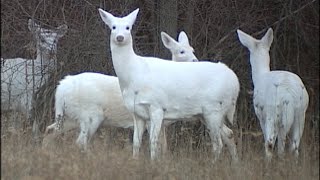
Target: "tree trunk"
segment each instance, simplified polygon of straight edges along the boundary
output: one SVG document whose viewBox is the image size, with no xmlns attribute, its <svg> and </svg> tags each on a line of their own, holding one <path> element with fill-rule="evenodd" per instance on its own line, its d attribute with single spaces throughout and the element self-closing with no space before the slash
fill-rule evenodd
<svg viewBox="0 0 320 180">
<path fill-rule="evenodd" d="M 182 25 L 183 25 L 182 30 L 184 30 L 188 36 L 189 40 L 192 40 L 193 34 L 194 15 L 194 9 L 196 5 L 196 0 L 190 0 L 186 5 L 185 19 Z M 191 45 L 192 47 L 192 44 Z"/>
<path fill-rule="evenodd" d="M 158 0 L 157 7 L 156 7 L 159 11 L 157 15 L 157 25 L 158 23 L 157 37 L 154 38 L 157 39 L 162 43 L 158 43 L 159 49 L 159 54 L 161 58 L 170 59 L 171 59 L 171 54 L 169 50 L 165 48 L 161 41 L 161 31 L 165 32 L 171 36 L 176 37 L 177 31 L 177 22 L 178 16 L 177 5 L 177 1 L 175 0 Z"/>
</svg>

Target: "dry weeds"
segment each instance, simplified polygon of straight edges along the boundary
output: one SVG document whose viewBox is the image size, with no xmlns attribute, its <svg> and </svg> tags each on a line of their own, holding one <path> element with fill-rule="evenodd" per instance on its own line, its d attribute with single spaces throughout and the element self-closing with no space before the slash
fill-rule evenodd
<svg viewBox="0 0 320 180">
<path fill-rule="evenodd" d="M 192 147 L 192 144 L 183 146 L 170 147 L 171 151 L 159 160 L 155 162 L 151 162 L 149 158 L 148 141 L 145 136 L 142 152 L 139 160 L 132 159 L 131 154 L 131 144 L 128 135 L 129 130 L 117 129 L 110 128 L 102 129 L 95 135 L 90 145 L 90 151 L 86 153 L 81 152 L 74 143 L 77 135 L 76 131 L 70 133 L 58 138 L 55 142 L 46 148 L 33 144 L 30 131 L 13 131 L 8 128 L 1 131 L 1 179 L 134 179 L 178 180 L 199 179 L 247 179 L 319 179 L 319 143 L 311 144 L 303 143 L 300 160 L 299 164 L 295 164 L 293 160 L 290 156 L 282 160 L 275 159 L 268 167 L 264 164 L 263 151 L 261 138 L 251 142 L 243 143 L 243 150 L 240 164 L 231 166 L 230 161 L 230 156 L 225 148 L 220 161 L 215 164 L 211 164 L 210 151 L 210 146 Z M 186 137 L 186 133 L 181 135 Z"/>
</svg>

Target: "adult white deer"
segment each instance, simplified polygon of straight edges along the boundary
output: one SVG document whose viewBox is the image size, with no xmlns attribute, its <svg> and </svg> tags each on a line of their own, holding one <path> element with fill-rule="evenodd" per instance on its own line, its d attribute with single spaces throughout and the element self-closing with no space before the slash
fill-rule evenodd
<svg viewBox="0 0 320 180">
<path fill-rule="evenodd" d="M 193 61 L 194 62 L 198 62 L 197 58 L 194 54 L 194 50 L 192 46 L 190 45 L 189 40 L 187 35 L 184 31 L 180 31 L 178 38 L 178 41 L 174 40 L 174 39 L 164 32 L 161 32 L 161 38 L 163 43 L 165 47 L 169 49 L 172 54 L 172 59 L 173 61 L 182 62 L 186 61 L 189 62 Z M 238 160 L 236 145 L 234 140 L 233 131 L 224 124 L 223 123 L 223 127 L 221 133 L 222 140 L 227 146 L 230 153 L 232 157 L 235 162 Z M 229 122 L 232 123 L 234 122 Z"/>
<path fill-rule="evenodd" d="M 1 73 L 1 110 L 17 110 L 29 117 L 32 103 L 32 98 L 34 93 L 47 81 L 49 74 L 55 67 L 56 63 L 56 58 L 57 44 L 59 39 L 64 36 L 67 31 L 67 25 L 62 25 L 54 29 L 46 29 L 42 28 L 36 23 L 33 20 L 29 19 L 28 23 L 28 27 L 34 37 L 36 41 L 37 55 L 36 59 L 26 59 L 22 58 L 8 59 L 2 59 L 1 66 L 2 64 Z"/>
<path fill-rule="evenodd" d="M 253 99 L 255 112 L 259 120 L 264 135 L 266 156 L 269 162 L 272 157 L 272 151 L 277 138 L 278 144 L 278 155 L 281 157 L 284 153 L 286 136 L 290 131 L 290 138 L 291 144 L 290 149 L 298 158 L 299 152 L 298 150 L 301 137 L 303 133 L 305 120 L 305 115 L 308 105 L 309 98 L 305 87 L 299 76 L 287 71 L 270 71 L 270 59 L 269 52 L 271 44 L 273 40 L 273 31 L 270 27 L 267 32 L 261 40 L 258 40 L 245 33 L 240 30 L 237 31 L 240 42 L 250 50 L 250 62 L 252 70 L 252 78 L 254 86 L 254 92 Z"/>
<path fill-rule="evenodd" d="M 157 159 L 159 152 L 158 139 L 163 119 L 174 121 L 181 120 L 186 120 L 198 115 L 202 115 L 209 130 L 215 156 L 214 161 L 219 157 L 222 147 L 222 142 L 220 132 L 225 117 L 232 119 L 235 111 L 236 102 L 239 90 L 239 84 L 238 79 L 234 72 L 222 63 L 199 62 L 195 63 L 191 62 L 174 62 L 151 57 L 144 57 L 136 55 L 133 49 L 133 45 L 131 33 L 131 29 L 136 19 L 139 9 L 137 9 L 125 17 L 117 17 L 99 8 L 100 17 L 108 25 L 111 30 L 110 45 L 113 63 L 119 82 L 125 105 L 134 118 L 133 156 L 137 157 L 139 153 L 139 149 L 141 145 L 142 135 L 146 121 L 150 122 L 150 142 L 151 159 Z"/>
</svg>

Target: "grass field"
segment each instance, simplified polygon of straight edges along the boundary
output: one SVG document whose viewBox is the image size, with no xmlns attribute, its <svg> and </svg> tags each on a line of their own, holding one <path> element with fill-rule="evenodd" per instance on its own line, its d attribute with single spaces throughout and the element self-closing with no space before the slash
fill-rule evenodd
<svg viewBox="0 0 320 180">
<path fill-rule="evenodd" d="M 302 142 L 299 161 L 297 165 L 291 156 L 287 155 L 282 161 L 275 157 L 271 163 L 266 165 L 264 158 L 263 140 L 261 136 L 255 137 L 247 135 L 241 138 L 241 144 L 238 138 L 238 149 L 240 160 L 239 164 L 235 165 L 231 165 L 230 156 L 225 147 L 222 155 L 219 161 L 215 164 L 211 164 L 211 145 L 207 136 L 203 137 L 201 143 L 194 143 L 195 139 L 189 136 L 190 132 L 181 132 L 179 136 L 168 135 L 169 145 L 170 151 L 158 161 L 152 162 L 149 157 L 148 142 L 147 136 L 145 136 L 140 158 L 139 160 L 132 159 L 132 144 L 129 139 L 129 130 L 109 128 L 101 128 L 90 143 L 90 151 L 86 153 L 81 152 L 74 143 L 77 137 L 77 131 L 73 131 L 58 138 L 54 142 L 49 144 L 46 148 L 33 144 L 31 130 L 14 130 L 2 125 L 1 134 L 1 179 L 96 179 L 118 179 L 147 180 L 151 179 L 162 180 L 176 180 L 213 179 L 221 180 L 236 179 L 252 180 L 265 179 L 279 179 L 306 180 L 319 179 L 319 141 L 307 137 L 309 132 L 305 132 Z"/>
</svg>

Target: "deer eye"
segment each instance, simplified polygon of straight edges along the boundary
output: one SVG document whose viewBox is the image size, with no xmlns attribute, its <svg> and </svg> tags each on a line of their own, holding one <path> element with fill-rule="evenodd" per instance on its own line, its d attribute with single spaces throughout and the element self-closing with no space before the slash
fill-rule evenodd
<svg viewBox="0 0 320 180">
<path fill-rule="evenodd" d="M 129 30 L 131 28 L 128 26 L 126 26 L 126 30 Z"/>
<path fill-rule="evenodd" d="M 184 54 L 185 52 L 186 51 L 182 50 L 181 49 L 180 54 Z"/>
<path fill-rule="evenodd" d="M 116 26 L 112 26 L 112 29 L 115 30 L 116 28 Z"/>
</svg>

